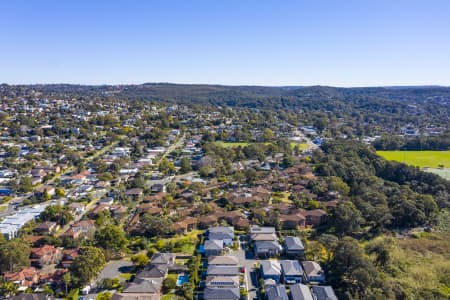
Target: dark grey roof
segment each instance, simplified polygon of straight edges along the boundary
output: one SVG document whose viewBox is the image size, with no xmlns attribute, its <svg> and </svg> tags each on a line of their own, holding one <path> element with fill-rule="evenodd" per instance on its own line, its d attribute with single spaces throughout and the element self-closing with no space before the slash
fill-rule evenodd
<svg viewBox="0 0 450 300">
<path fill-rule="evenodd" d="M 233 227 L 229 227 L 221 226 L 219 227 L 212 227 L 208 229 L 208 236 L 210 240 L 219 240 L 230 239 L 234 239 L 234 229 Z"/>
<path fill-rule="evenodd" d="M 284 285 L 270 285 L 266 286 L 266 292 L 268 300 L 289 300 L 287 294 L 286 289 Z"/>
<path fill-rule="evenodd" d="M 252 226 L 250 229 L 250 233 L 253 234 L 269 234 L 274 233 L 276 232 L 275 227 L 266 227 Z"/>
<path fill-rule="evenodd" d="M 234 266 L 211 265 L 210 265 L 209 265 L 207 269 L 207 274 L 208 276 L 221 275 L 227 275 L 231 276 L 234 275 L 238 275 L 239 273 L 238 267 Z"/>
<path fill-rule="evenodd" d="M 123 293 L 157 293 L 161 290 L 162 280 L 162 279 L 157 278 L 159 279 L 144 280 L 146 279 L 137 279 L 135 280 L 131 283 L 124 289 Z"/>
<path fill-rule="evenodd" d="M 174 254 L 170 253 L 156 253 L 152 256 L 151 260 L 151 264 L 168 264 L 172 263 L 174 256 Z"/>
<path fill-rule="evenodd" d="M 255 247 L 258 249 L 271 249 L 276 250 L 274 249 L 280 250 L 280 246 L 278 242 L 274 241 L 256 241 L 255 243 Z"/>
<path fill-rule="evenodd" d="M 297 237 L 288 236 L 284 238 L 284 242 L 287 248 L 287 250 L 304 250 L 304 246 L 301 240 Z"/>
<path fill-rule="evenodd" d="M 313 286 L 312 289 L 313 293 L 315 296 L 316 300 L 338 300 L 338 299 L 335 294 L 333 288 L 330 286 Z"/>
<path fill-rule="evenodd" d="M 136 274 L 136 278 L 160 278 L 165 277 L 168 271 L 168 266 L 166 265 L 160 264 L 162 265 L 156 264 L 158 265 L 149 264 L 141 271 Z"/>
<path fill-rule="evenodd" d="M 291 295 L 292 300 L 313 300 L 313 297 L 309 288 L 309 287 L 303 284 L 292 284 L 294 285 L 290 285 L 290 289 Z"/>
<path fill-rule="evenodd" d="M 240 292 L 239 288 L 206 288 L 204 291 L 204 299 L 207 300 L 236 300 L 240 299 Z"/>
<path fill-rule="evenodd" d="M 300 265 L 298 261 L 294 260 L 284 260 L 280 262 L 283 270 L 284 275 L 289 276 L 299 276 L 303 275 L 303 270 Z"/>
<path fill-rule="evenodd" d="M 206 240 L 204 244 L 204 250 L 222 250 L 223 248 L 223 241 L 221 240 Z"/>
</svg>

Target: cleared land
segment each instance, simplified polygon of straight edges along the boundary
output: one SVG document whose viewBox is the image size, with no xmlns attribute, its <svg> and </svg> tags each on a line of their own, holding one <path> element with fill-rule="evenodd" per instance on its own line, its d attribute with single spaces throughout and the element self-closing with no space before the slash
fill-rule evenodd
<svg viewBox="0 0 450 300">
<path fill-rule="evenodd" d="M 437 168 L 442 166 L 445 168 L 450 168 L 450 151 L 377 151 L 378 154 L 382 156 L 386 159 L 401 162 L 410 165 L 425 168 L 425 167 L 432 168 Z"/>
</svg>

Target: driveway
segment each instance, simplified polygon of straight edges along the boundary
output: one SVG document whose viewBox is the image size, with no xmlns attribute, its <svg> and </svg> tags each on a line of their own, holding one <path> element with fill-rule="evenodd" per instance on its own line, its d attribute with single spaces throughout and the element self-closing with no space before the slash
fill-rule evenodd
<svg viewBox="0 0 450 300">
<path fill-rule="evenodd" d="M 113 278 L 118 277 L 122 282 L 126 280 L 122 277 L 119 276 L 124 273 L 129 273 L 134 269 L 133 265 L 131 261 L 123 260 L 114 260 L 116 261 L 112 261 L 108 262 L 97 278 L 96 282 L 99 283 L 104 279 L 107 278 Z"/>
<path fill-rule="evenodd" d="M 242 242 L 239 250 L 232 251 L 230 254 L 235 256 L 238 258 L 240 266 L 245 268 L 245 274 L 246 288 L 248 292 L 248 300 L 259 300 L 258 291 L 257 270 L 255 269 L 255 265 L 256 261 L 251 251 L 247 251 L 247 254 L 242 248 Z"/>
</svg>

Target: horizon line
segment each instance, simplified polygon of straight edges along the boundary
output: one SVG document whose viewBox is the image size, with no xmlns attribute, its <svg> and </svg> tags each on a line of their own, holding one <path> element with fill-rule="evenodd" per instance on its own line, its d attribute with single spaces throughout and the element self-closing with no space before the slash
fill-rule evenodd
<svg viewBox="0 0 450 300">
<path fill-rule="evenodd" d="M 211 83 L 194 83 L 154 81 L 155 82 L 129 83 L 68 83 L 62 82 L 40 83 L 16 83 L 0 82 L 0 85 L 17 86 L 59 85 L 88 86 L 98 87 L 105 86 L 136 86 L 149 84 L 160 85 L 187 85 L 194 86 L 198 85 L 203 86 L 212 86 L 235 87 L 271 87 L 275 88 L 294 87 L 302 88 L 307 87 L 320 87 L 343 88 L 415 88 L 413 87 L 421 88 L 432 87 L 449 88 L 450 85 L 434 84 L 399 84 L 377 85 L 340 85 L 318 84 L 309 84 L 305 85 L 297 84 L 248 84 L 233 84 Z"/>
</svg>

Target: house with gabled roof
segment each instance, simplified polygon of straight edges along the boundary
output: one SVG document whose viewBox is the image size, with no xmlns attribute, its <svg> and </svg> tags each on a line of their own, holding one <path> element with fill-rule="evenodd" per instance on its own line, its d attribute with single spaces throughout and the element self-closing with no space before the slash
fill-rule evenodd
<svg viewBox="0 0 450 300">
<path fill-rule="evenodd" d="M 224 242 L 221 240 L 206 240 L 204 244 L 204 253 L 206 257 L 211 256 L 218 256 L 222 254 L 224 249 Z"/>
<path fill-rule="evenodd" d="M 154 279 L 147 280 L 139 279 L 135 279 L 133 282 L 128 284 L 122 292 L 116 293 L 112 296 L 112 300 L 161 300 L 161 295 L 162 279 L 158 279 L 152 278 Z"/>
<path fill-rule="evenodd" d="M 148 264 L 144 269 L 140 271 L 136 274 L 136 278 L 141 279 L 166 278 L 168 273 L 168 265 L 164 264 Z"/>
<path fill-rule="evenodd" d="M 315 282 L 324 283 L 325 281 L 325 274 L 322 268 L 317 262 L 311 261 L 304 261 L 301 263 L 307 279 L 310 282 Z"/>
<path fill-rule="evenodd" d="M 276 284 L 278 285 L 266 285 L 265 289 L 266 291 L 267 299 L 270 300 L 289 300 L 286 289 L 284 285 Z"/>
<path fill-rule="evenodd" d="M 262 278 L 265 279 L 271 279 L 278 283 L 281 281 L 282 272 L 282 268 L 280 263 L 276 261 L 270 260 L 263 260 L 261 261 L 260 262 L 260 273 Z"/>
<path fill-rule="evenodd" d="M 298 237 L 290 236 L 285 236 L 283 242 L 284 246 L 285 254 L 290 257 L 302 257 L 304 254 L 304 246 L 302 242 Z"/>
<path fill-rule="evenodd" d="M 235 276 L 207 276 L 205 282 L 206 287 L 209 288 L 239 288 L 240 283 L 240 279 L 239 275 Z"/>
<path fill-rule="evenodd" d="M 159 252 L 154 254 L 153 255 L 151 259 L 150 264 L 157 265 L 163 264 L 164 265 L 174 265 L 175 263 L 175 261 L 176 255 L 172 253 L 163 253 Z"/>
<path fill-rule="evenodd" d="M 239 300 L 240 298 L 240 292 L 239 288 L 207 288 L 204 290 L 204 294 L 203 299 L 206 300 Z"/>
<path fill-rule="evenodd" d="M 313 296 L 315 300 L 338 300 L 337 296 L 336 296 L 334 291 L 332 287 L 330 286 L 313 286 L 312 288 Z"/>
<path fill-rule="evenodd" d="M 298 283 L 299 284 L 293 284 L 288 287 L 290 287 L 291 299 L 294 300 L 314 300 L 313 296 L 309 287 L 306 285 Z"/>
<path fill-rule="evenodd" d="M 211 240 L 222 240 L 224 245 L 228 246 L 232 244 L 234 239 L 234 228 L 230 226 L 220 226 L 216 227 L 210 227 L 208 230 L 208 238 Z"/>
<path fill-rule="evenodd" d="M 220 265 L 237 266 L 239 263 L 239 261 L 237 257 L 235 256 L 228 255 L 224 256 L 209 256 L 208 259 L 208 265 Z"/>
<path fill-rule="evenodd" d="M 178 234 L 185 234 L 197 228 L 197 222 L 198 222 L 197 218 L 191 217 L 185 217 L 184 219 L 180 221 L 173 224 L 173 230 Z"/>
<path fill-rule="evenodd" d="M 280 262 L 282 269 L 282 276 L 283 282 L 287 284 L 300 283 L 303 281 L 303 277 L 304 273 L 302 268 L 300 264 L 297 260 L 283 260 Z"/>
</svg>

